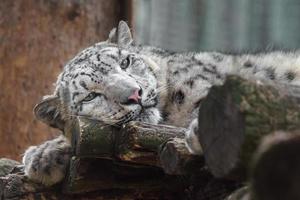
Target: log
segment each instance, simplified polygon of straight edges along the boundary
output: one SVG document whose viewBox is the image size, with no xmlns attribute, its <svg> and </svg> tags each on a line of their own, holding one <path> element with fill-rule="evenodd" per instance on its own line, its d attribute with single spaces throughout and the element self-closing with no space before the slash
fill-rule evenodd
<svg viewBox="0 0 300 200">
<path fill-rule="evenodd" d="M 234 179 L 245 179 L 247 170 L 249 167 L 249 162 L 262 137 L 276 130 L 294 130 L 300 128 L 299 101 L 300 88 L 295 86 L 287 85 L 275 85 L 269 82 L 263 83 L 260 81 L 248 81 L 231 75 L 222 86 L 216 86 L 212 87 L 208 95 L 203 101 L 199 110 L 199 121 L 198 138 L 203 149 L 206 164 L 215 177 L 228 177 Z"/>
<path fill-rule="evenodd" d="M 162 165 L 159 161 L 158 153 L 162 145 L 169 140 L 176 138 L 183 140 L 185 136 L 186 129 L 164 125 L 156 125 L 139 122 L 131 122 L 121 128 L 104 125 L 101 122 L 80 117 L 76 117 L 66 128 L 65 133 L 72 142 L 72 146 L 76 156 L 79 158 L 92 157 L 108 159 L 116 159 L 127 162 L 160 167 Z M 181 145 L 187 156 L 190 156 L 186 148 Z M 175 143 L 181 141 L 176 139 Z"/>
<path fill-rule="evenodd" d="M 299 154 L 300 150 L 300 131 L 296 131 L 292 133 L 280 131 L 266 137 L 258 149 L 257 153 L 255 154 L 253 166 L 251 174 L 251 186 L 252 190 L 251 193 L 254 199 L 259 200 L 279 200 L 283 199 L 294 200 L 300 199 L 300 158 Z"/>
<path fill-rule="evenodd" d="M 133 189 L 138 186 L 144 190 L 155 189 L 162 189 L 166 190 L 166 185 L 174 189 L 173 185 L 176 181 L 168 177 L 165 173 L 172 175 L 181 175 L 190 173 L 191 169 L 198 171 L 204 166 L 203 158 L 190 154 L 184 144 L 185 128 L 174 127 L 165 125 L 156 125 L 139 122 L 131 122 L 121 127 L 107 126 L 100 122 L 82 117 L 77 117 L 70 121 L 65 130 L 65 134 L 71 140 L 74 153 L 74 157 L 71 161 L 69 172 L 65 186 L 64 192 L 72 194 L 105 189 Z M 125 181 L 121 182 L 116 177 L 121 173 Z M 138 179 L 134 182 L 128 181 L 132 179 Z M 174 157 L 169 155 L 174 153 Z M 118 169 L 117 172 L 112 169 Z"/>
</svg>

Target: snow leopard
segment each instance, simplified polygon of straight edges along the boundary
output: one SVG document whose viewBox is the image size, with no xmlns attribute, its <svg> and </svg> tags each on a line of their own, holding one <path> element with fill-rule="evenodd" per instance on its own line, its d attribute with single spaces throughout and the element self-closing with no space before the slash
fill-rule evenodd
<svg viewBox="0 0 300 200">
<path fill-rule="evenodd" d="M 120 126 L 130 121 L 140 121 L 155 124 L 162 123 L 187 128 L 186 137 L 186 145 L 191 153 L 198 155 L 201 151 L 201 146 L 195 134 L 198 126 L 197 119 L 197 114 L 203 100 L 213 85 L 222 85 L 228 75 L 238 75 L 246 78 L 265 79 L 299 85 L 300 52 L 284 52 L 278 51 L 254 54 L 229 54 L 218 52 L 196 52 L 176 53 L 154 47 L 138 45 L 133 42 L 131 31 L 126 22 L 122 21 L 110 33 L 108 39 L 85 49 L 67 63 L 57 79 L 53 94 L 45 96 L 41 102 L 35 107 L 34 111 L 36 118 L 51 126 L 63 130 L 66 122 L 70 116 L 83 116 L 101 121 L 109 125 L 116 125 Z M 25 174 L 32 180 L 49 186 L 59 182 L 64 178 L 71 154 L 70 142 L 62 135 L 57 138 L 46 142 L 38 146 L 32 146 L 27 149 L 22 159 L 25 166 Z"/>
</svg>

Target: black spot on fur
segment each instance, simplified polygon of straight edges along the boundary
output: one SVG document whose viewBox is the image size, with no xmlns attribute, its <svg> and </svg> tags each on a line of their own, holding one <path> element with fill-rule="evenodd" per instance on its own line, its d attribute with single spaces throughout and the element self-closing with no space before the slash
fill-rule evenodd
<svg viewBox="0 0 300 200">
<path fill-rule="evenodd" d="M 51 167 L 48 163 L 43 169 L 44 173 L 48 174 L 46 175 L 51 175 Z M 51 154 L 50 153 L 50 155 L 51 155 Z"/>
<path fill-rule="evenodd" d="M 162 115 L 163 121 L 167 121 L 170 114 L 169 112 L 162 112 Z"/>
<path fill-rule="evenodd" d="M 194 84 L 194 80 L 190 79 L 186 81 L 185 80 L 184 84 L 190 86 L 188 87 L 193 88 Z"/>
<path fill-rule="evenodd" d="M 246 68 L 250 68 L 254 66 L 253 65 L 249 60 L 247 61 L 242 65 Z"/>
<path fill-rule="evenodd" d="M 276 76 L 275 75 L 275 69 L 271 67 L 265 69 L 266 75 L 270 80 L 275 80 Z"/>
<path fill-rule="evenodd" d="M 285 73 L 285 76 L 288 81 L 290 81 L 294 80 L 296 76 L 295 72 L 289 71 Z"/>
<path fill-rule="evenodd" d="M 198 66 L 193 63 L 189 63 L 191 64 L 187 64 L 186 67 L 187 68 L 191 68 L 195 66 Z"/>
<path fill-rule="evenodd" d="M 101 71 L 104 75 L 108 74 L 108 72 L 109 70 L 105 68 L 101 67 L 99 69 L 100 73 Z"/>
<path fill-rule="evenodd" d="M 76 91 L 78 88 L 75 81 L 72 81 L 72 82 L 73 85 Z"/>
<path fill-rule="evenodd" d="M 172 54 L 171 53 L 161 49 L 156 48 L 152 48 L 151 51 L 152 52 L 155 54 L 157 54 L 165 56 Z"/>
<path fill-rule="evenodd" d="M 37 167 L 36 163 L 33 163 L 31 167 L 35 173 L 37 171 Z"/>
<path fill-rule="evenodd" d="M 178 75 L 180 73 L 188 73 L 189 72 L 189 68 L 186 66 L 182 68 L 180 68 L 172 73 L 174 74 L 172 75 Z"/>
<path fill-rule="evenodd" d="M 84 89 L 88 90 L 87 86 L 85 82 L 81 80 L 79 83 L 81 87 L 82 86 Z"/>
<path fill-rule="evenodd" d="M 223 61 L 223 56 L 222 55 L 217 53 L 214 53 L 211 55 L 213 59 L 217 62 L 219 62 Z"/>
<path fill-rule="evenodd" d="M 76 76 L 72 77 L 75 79 L 77 78 L 79 74 L 78 73 L 74 75 Z"/>
<path fill-rule="evenodd" d="M 79 92 L 74 92 L 72 96 L 72 100 L 74 100 L 76 96 L 80 95 L 79 94 Z"/>
<path fill-rule="evenodd" d="M 100 61 L 101 59 L 100 54 L 97 54 L 96 59 L 97 57 L 97 61 Z"/>
<path fill-rule="evenodd" d="M 176 62 L 173 60 L 170 60 L 166 63 L 169 64 L 167 65 L 172 64 Z"/>
<path fill-rule="evenodd" d="M 179 73 L 179 71 L 177 70 L 173 72 L 173 75 L 178 75 Z"/>
<path fill-rule="evenodd" d="M 84 72 L 81 72 L 80 75 L 82 76 L 86 76 L 91 77 L 91 75 Z"/>
<path fill-rule="evenodd" d="M 199 60 L 196 61 L 197 65 L 198 65 L 202 66 L 203 64 L 204 63 Z"/>
<path fill-rule="evenodd" d="M 62 165 L 64 164 L 64 161 L 63 156 L 59 155 L 60 156 L 57 156 L 55 160 L 57 164 Z"/>
<path fill-rule="evenodd" d="M 177 90 L 179 91 L 174 92 L 172 96 L 172 102 L 173 102 L 177 104 L 179 104 L 179 105 L 184 103 L 185 95 L 181 90 Z"/>
<path fill-rule="evenodd" d="M 187 73 L 188 73 L 189 69 L 188 71 L 188 68 L 185 67 L 185 68 L 180 69 L 180 71 Z"/>
<path fill-rule="evenodd" d="M 198 65 L 202 66 L 204 63 L 200 60 L 197 58 L 196 59 L 196 55 L 193 55 L 192 58 L 193 63 L 194 62 Z"/>
<path fill-rule="evenodd" d="M 207 67 L 203 67 L 203 72 L 214 74 L 217 74 L 216 67 L 215 65 L 210 65 Z M 211 68 L 208 68 L 209 67 Z"/>
<path fill-rule="evenodd" d="M 86 55 L 83 57 L 81 57 L 75 60 L 74 63 L 76 65 L 87 60 L 88 56 Z"/>
<path fill-rule="evenodd" d="M 200 78 L 201 79 L 208 81 L 209 79 L 209 78 L 201 74 L 198 74 L 191 79 L 194 79 L 195 80 Z"/>
</svg>

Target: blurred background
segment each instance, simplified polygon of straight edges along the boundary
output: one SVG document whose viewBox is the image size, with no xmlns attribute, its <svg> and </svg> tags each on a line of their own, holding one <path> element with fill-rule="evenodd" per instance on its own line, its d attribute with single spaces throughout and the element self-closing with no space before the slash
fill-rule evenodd
<svg viewBox="0 0 300 200">
<path fill-rule="evenodd" d="M 20 0 L 0 0 L 0 147 L 0 157 L 7 157 L 19 160 L 27 147 L 55 137 L 59 132 L 48 127 L 35 119 L 32 112 L 34 105 L 40 101 L 43 95 L 51 94 L 55 80 L 65 63 L 83 48 L 105 39 L 112 28 L 116 26 L 119 20 L 126 20 L 131 25 L 136 43 L 157 46 L 173 51 L 203 51 L 216 50 L 228 52 L 248 52 L 260 50 L 283 49 L 293 50 L 299 48 L 300 42 L 300 1 L 295 0 L 141 0 Z"/>
</svg>

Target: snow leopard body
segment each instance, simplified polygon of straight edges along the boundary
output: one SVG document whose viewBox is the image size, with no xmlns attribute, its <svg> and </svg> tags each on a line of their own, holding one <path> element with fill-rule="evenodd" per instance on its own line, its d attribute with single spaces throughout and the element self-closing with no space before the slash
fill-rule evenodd
<svg viewBox="0 0 300 200">
<path fill-rule="evenodd" d="M 196 154 L 202 150 L 197 138 L 194 133 L 197 128 L 197 112 L 212 85 L 222 85 L 228 74 L 235 74 L 246 78 L 265 79 L 299 85 L 300 76 L 300 54 L 296 52 L 275 52 L 256 54 L 233 55 L 216 52 L 184 53 L 171 53 L 155 47 L 141 46 L 134 45 L 129 28 L 125 22 L 121 21 L 118 27 L 112 30 L 107 41 L 98 43 L 84 50 L 76 56 L 65 66 L 56 83 L 56 88 L 53 94 L 45 97 L 35 108 L 37 118 L 50 125 L 63 130 L 65 121 L 71 116 L 84 116 L 102 121 L 107 124 L 115 124 L 120 125 L 133 120 L 157 124 L 161 123 L 188 128 L 186 136 L 187 146 L 191 152 Z M 24 155 L 23 160 L 25 167 L 25 174 L 31 179 L 49 186 L 63 180 L 70 157 L 70 145 L 64 135 L 38 146 L 29 147 Z"/>
</svg>

